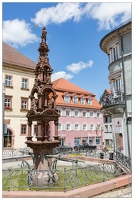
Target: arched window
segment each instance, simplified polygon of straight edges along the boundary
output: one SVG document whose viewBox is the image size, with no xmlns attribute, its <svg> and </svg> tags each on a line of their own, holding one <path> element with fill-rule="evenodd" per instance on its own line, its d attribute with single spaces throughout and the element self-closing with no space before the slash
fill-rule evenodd
<svg viewBox="0 0 134 200">
<path fill-rule="evenodd" d="M 79 129 L 79 124 L 75 124 L 75 131 L 78 131 Z"/>
<path fill-rule="evenodd" d="M 92 98 L 89 98 L 88 100 L 88 104 L 91 105 L 92 105 Z"/>
<path fill-rule="evenodd" d="M 86 101 L 86 99 L 83 95 L 83 97 L 81 97 L 81 104 L 85 105 Z"/>
<path fill-rule="evenodd" d="M 64 97 L 64 102 L 66 103 L 70 103 L 70 95 L 67 93 Z"/>
<path fill-rule="evenodd" d="M 12 147 L 12 131 L 9 129 L 7 129 L 7 133 L 4 133 L 3 138 L 3 145 L 4 149 L 6 147 Z"/>
<path fill-rule="evenodd" d="M 78 103 L 78 96 L 76 95 L 74 96 L 73 97 L 73 103 L 76 104 Z"/>
</svg>

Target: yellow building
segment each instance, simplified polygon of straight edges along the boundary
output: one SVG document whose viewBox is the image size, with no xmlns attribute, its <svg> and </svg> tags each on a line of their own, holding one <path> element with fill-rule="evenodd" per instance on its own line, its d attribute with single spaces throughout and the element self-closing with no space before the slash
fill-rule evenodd
<svg viewBox="0 0 134 200">
<path fill-rule="evenodd" d="M 3 56 L 2 60 L 3 66 L 2 65 L 3 73 L 3 79 L 2 81 L 4 85 L 5 83 L 5 102 L 3 102 L 4 116 L 4 124 L 3 139 L 3 148 L 21 148 L 26 147 L 25 142 L 26 135 L 27 131 L 27 118 L 25 117 L 27 113 L 27 111 L 30 107 L 30 99 L 28 99 L 28 97 L 30 93 L 30 88 L 32 88 L 34 81 L 34 70 L 36 65 L 37 64 L 32 61 L 14 49 L 10 46 L 3 42 L 2 55 Z M 36 126 L 32 128 L 33 132 L 36 128 Z"/>
</svg>

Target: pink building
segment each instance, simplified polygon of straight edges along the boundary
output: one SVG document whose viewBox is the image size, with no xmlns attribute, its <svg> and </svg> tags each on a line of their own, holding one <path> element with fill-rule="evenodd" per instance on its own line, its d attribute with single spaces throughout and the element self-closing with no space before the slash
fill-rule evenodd
<svg viewBox="0 0 134 200">
<path fill-rule="evenodd" d="M 59 120 L 58 131 L 59 137 L 60 135 L 61 144 L 73 147 L 75 145 L 80 144 L 85 142 L 89 144 L 90 145 L 96 145 L 98 149 L 99 148 L 102 148 L 104 142 L 103 131 L 103 115 L 101 112 L 101 106 L 96 99 L 94 94 L 84 90 L 68 81 L 62 78 L 59 79 L 53 82 L 53 88 L 55 89 L 58 96 L 56 100 L 56 103 L 58 111 L 60 115 Z M 53 126 L 51 126 L 51 128 L 50 132 L 53 133 Z"/>
</svg>

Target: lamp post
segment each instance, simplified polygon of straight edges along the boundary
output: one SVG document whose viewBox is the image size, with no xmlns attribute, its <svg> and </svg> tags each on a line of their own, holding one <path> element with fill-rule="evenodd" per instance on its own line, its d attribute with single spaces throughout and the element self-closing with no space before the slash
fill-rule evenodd
<svg viewBox="0 0 134 200">
<path fill-rule="evenodd" d="M 5 85 L 6 87 L 5 83 L 3 83 L 2 88 L 2 113 L 3 127 L 3 135 L 4 133 L 5 129 L 4 118 L 4 112 L 5 108 L 4 110 L 5 106 L 5 87 L 6 89 Z M 2 142 L 3 140 L 3 136 L 2 137 Z"/>
<path fill-rule="evenodd" d="M 103 127 L 101 123 L 101 144 L 103 150 Z"/>
</svg>

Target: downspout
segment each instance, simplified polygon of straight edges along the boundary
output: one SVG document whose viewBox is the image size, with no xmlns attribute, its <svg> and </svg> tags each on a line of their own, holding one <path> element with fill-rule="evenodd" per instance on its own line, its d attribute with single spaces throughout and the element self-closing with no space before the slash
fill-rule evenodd
<svg viewBox="0 0 134 200">
<path fill-rule="evenodd" d="M 126 90 L 125 77 L 124 62 L 124 57 L 123 42 L 122 37 L 119 33 L 117 29 L 116 32 L 120 38 L 121 40 L 121 53 L 122 59 L 121 57 L 122 62 L 122 66 L 123 76 L 124 90 L 125 104 L 125 115 L 126 121 L 127 135 L 128 149 L 128 156 L 130 159 L 130 148 L 129 133 L 128 125 L 127 116 L 127 107 L 126 94 Z"/>
</svg>

